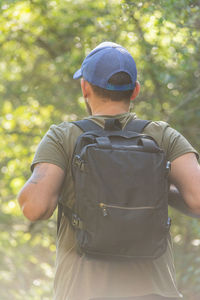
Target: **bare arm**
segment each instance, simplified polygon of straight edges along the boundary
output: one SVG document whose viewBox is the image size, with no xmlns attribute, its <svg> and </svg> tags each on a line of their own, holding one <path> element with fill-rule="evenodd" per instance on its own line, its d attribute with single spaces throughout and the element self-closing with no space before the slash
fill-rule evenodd
<svg viewBox="0 0 200 300">
<path fill-rule="evenodd" d="M 24 215 L 30 220 L 33 221 L 47 219 L 52 215 L 57 205 L 58 198 L 60 191 L 64 178 L 64 171 L 59 167 L 53 164 L 47 163 L 38 163 L 35 167 L 32 175 L 26 183 L 20 192 L 18 196 L 18 200 Z"/>
<path fill-rule="evenodd" d="M 193 218 L 200 218 L 200 214 L 197 214 L 191 211 L 185 201 L 183 197 L 177 188 L 173 185 L 170 188 L 168 200 L 168 204 L 172 207 L 180 212 L 182 212 L 181 213 Z"/>
<path fill-rule="evenodd" d="M 191 212 L 195 213 L 200 215 L 200 167 L 197 161 L 196 157 L 194 153 L 187 153 L 174 160 L 172 163 L 170 177 L 171 182 L 176 186 L 181 193 L 187 205 L 191 210 Z"/>
</svg>

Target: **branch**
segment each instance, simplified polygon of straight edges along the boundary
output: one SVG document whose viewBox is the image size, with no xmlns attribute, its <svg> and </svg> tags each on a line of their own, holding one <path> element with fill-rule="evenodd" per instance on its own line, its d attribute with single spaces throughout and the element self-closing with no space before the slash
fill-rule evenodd
<svg viewBox="0 0 200 300">
<path fill-rule="evenodd" d="M 36 41 L 35 39 L 37 45 L 42 48 L 46 50 L 50 56 L 50 57 L 54 59 L 56 56 L 57 58 L 57 55 L 55 51 L 54 51 L 52 47 L 50 47 L 50 45 L 45 41 L 39 37 L 37 39 L 36 37 Z"/>
<path fill-rule="evenodd" d="M 51 45 L 46 41 L 40 37 L 36 36 L 31 32 L 23 29 L 19 29 L 21 30 L 18 30 L 18 34 L 16 38 L 10 37 L 12 38 L 8 37 L 5 41 L 5 42 L 9 42 L 9 41 L 14 39 L 18 42 L 22 44 L 27 45 L 30 47 L 30 44 L 26 42 L 26 40 L 24 38 L 25 35 L 30 36 L 32 36 L 35 40 L 35 44 L 39 47 L 47 51 L 47 52 L 52 59 L 55 59 L 58 55 Z M 0 45 L 3 44 L 2 42 Z"/>
<path fill-rule="evenodd" d="M 7 131 L 6 134 L 9 135 L 15 135 L 13 134 L 29 137 L 40 137 L 41 139 L 41 135 L 40 134 L 36 134 L 28 132 L 24 132 L 15 130 L 11 131 Z"/>
</svg>

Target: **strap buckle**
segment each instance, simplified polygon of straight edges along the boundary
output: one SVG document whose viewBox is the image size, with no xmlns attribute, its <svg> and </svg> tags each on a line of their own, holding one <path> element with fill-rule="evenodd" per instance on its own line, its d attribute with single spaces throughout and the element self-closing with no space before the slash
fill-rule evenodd
<svg viewBox="0 0 200 300">
<path fill-rule="evenodd" d="M 74 165 L 77 166 L 82 172 L 84 169 L 84 162 L 81 158 L 80 155 L 76 155 L 74 158 Z"/>
<path fill-rule="evenodd" d="M 71 222 L 73 227 L 77 229 L 83 229 L 83 223 L 78 216 L 79 215 L 73 214 L 72 215 Z"/>
</svg>

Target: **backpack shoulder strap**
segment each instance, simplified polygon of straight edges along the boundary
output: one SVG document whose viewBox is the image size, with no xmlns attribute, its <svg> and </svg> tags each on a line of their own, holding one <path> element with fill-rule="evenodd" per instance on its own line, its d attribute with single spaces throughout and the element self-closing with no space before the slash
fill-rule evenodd
<svg viewBox="0 0 200 300">
<path fill-rule="evenodd" d="M 135 120 L 130 120 L 127 125 L 126 124 L 125 130 L 137 132 L 138 133 L 142 133 L 142 132 L 146 126 L 150 123 L 151 123 L 151 121 L 138 119 L 133 119 Z"/>
<path fill-rule="evenodd" d="M 84 132 L 99 130 L 100 130 L 104 129 L 91 120 L 87 119 L 84 119 L 82 120 L 71 122 L 72 123 L 78 127 Z M 58 203 L 57 221 L 57 235 L 59 230 L 62 216 L 63 213 L 68 216 L 68 217 L 71 221 L 73 215 L 72 210 L 68 209 L 70 208 L 64 209 L 63 205 L 59 202 Z"/>
<path fill-rule="evenodd" d="M 147 120 L 135 119 L 134 120 L 130 120 L 127 125 L 126 124 L 125 130 L 132 131 L 134 131 L 138 133 L 141 133 L 144 129 L 151 121 Z M 95 123 L 94 121 L 87 119 L 83 119 L 85 120 L 81 120 L 72 122 L 74 124 L 79 127 L 82 131 L 87 132 L 87 131 L 102 130 L 103 128 Z"/>
<path fill-rule="evenodd" d="M 87 119 L 83 119 L 85 120 L 82 120 L 71 122 L 80 128 L 81 130 L 85 132 L 90 131 L 98 130 L 102 129 L 101 126 L 97 125 L 96 123 L 91 120 Z"/>
</svg>

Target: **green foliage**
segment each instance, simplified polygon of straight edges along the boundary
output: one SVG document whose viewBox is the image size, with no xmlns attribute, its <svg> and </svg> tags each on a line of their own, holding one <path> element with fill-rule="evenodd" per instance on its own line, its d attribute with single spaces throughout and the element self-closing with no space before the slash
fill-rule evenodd
<svg viewBox="0 0 200 300">
<path fill-rule="evenodd" d="M 142 90 L 140 95 L 136 101 L 135 110 L 140 117 L 155 120 L 161 119 L 167 121 L 185 135 L 199 151 L 200 145 L 199 121 L 200 113 L 199 97 L 200 93 L 199 83 L 200 73 L 199 68 L 200 26 L 199 15 L 200 9 L 198 0 L 160 0 L 156 1 L 100 0 L 51 0 L 26 0 L 16 1 L 0 1 L 0 44 L 1 48 L 0 57 L 0 132 L 1 136 L 0 153 L 0 225 L 0 292 L 2 300 L 19 299 L 51 299 L 54 267 L 56 225 L 55 216 L 46 222 L 31 223 L 23 218 L 16 201 L 16 195 L 30 175 L 30 165 L 39 141 L 52 123 L 72 120 L 86 116 L 79 83 L 72 79 L 73 74 L 80 66 L 85 55 L 100 42 L 108 40 L 122 44 L 131 52 L 137 63 Z M 198 254 L 200 247 L 200 238 L 199 221 L 190 219 L 172 211 L 173 221 L 172 231 L 174 240 L 178 284 L 187 299 L 199 299 L 200 291 L 200 262 Z"/>
</svg>

